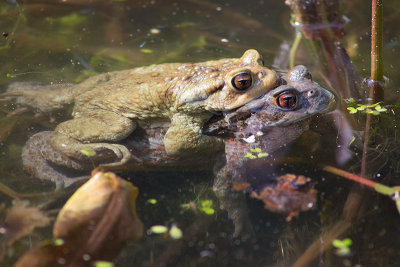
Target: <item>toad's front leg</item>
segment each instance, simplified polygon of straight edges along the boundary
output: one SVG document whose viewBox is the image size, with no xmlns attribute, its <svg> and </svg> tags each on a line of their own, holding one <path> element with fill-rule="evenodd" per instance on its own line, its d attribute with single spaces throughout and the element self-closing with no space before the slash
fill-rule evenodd
<svg viewBox="0 0 400 267">
<path fill-rule="evenodd" d="M 124 165 L 133 157 L 128 149 L 124 146 L 117 143 L 125 138 L 133 132 L 136 127 L 136 123 L 128 118 L 105 111 L 101 111 L 94 115 L 90 114 L 81 114 L 73 119 L 59 124 L 55 130 L 54 134 L 50 141 L 53 148 L 59 151 L 66 157 L 79 161 L 85 162 L 92 165 L 98 165 L 112 168 Z M 54 162 L 55 159 L 47 159 L 63 166 L 63 162 Z"/>
<path fill-rule="evenodd" d="M 203 135 L 202 130 L 203 123 L 212 116 L 208 113 L 192 115 L 194 114 L 178 113 L 172 117 L 170 126 L 164 137 L 164 142 L 166 153 L 170 156 L 189 156 L 194 154 L 192 153 L 201 153 L 205 154 L 212 153 L 223 150 L 224 145 L 223 140 L 214 137 Z"/>
</svg>

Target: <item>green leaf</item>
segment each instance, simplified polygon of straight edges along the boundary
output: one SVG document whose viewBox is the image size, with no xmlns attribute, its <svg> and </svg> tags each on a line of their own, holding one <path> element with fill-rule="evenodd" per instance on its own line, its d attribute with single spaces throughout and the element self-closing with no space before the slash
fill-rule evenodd
<svg viewBox="0 0 400 267">
<path fill-rule="evenodd" d="M 381 102 L 377 102 L 377 103 L 369 105 L 366 107 L 372 108 L 377 106 L 381 104 L 379 103 L 383 103 Z"/>
<path fill-rule="evenodd" d="M 353 144 L 356 139 L 354 135 L 348 146 L 349 147 Z"/>
<path fill-rule="evenodd" d="M 367 113 L 370 114 L 374 115 L 378 115 L 381 114 L 377 111 L 371 110 L 367 110 Z"/>
<path fill-rule="evenodd" d="M 208 215 L 213 215 L 215 212 L 213 208 L 209 207 L 201 207 L 199 210 L 204 213 Z"/>
<path fill-rule="evenodd" d="M 352 244 L 352 240 L 350 238 L 346 238 L 343 240 L 343 244 L 347 246 L 351 246 Z"/>
<path fill-rule="evenodd" d="M 384 112 L 388 110 L 385 108 L 383 108 L 379 105 L 378 104 L 375 108 L 375 110 L 379 112 Z"/>
<path fill-rule="evenodd" d="M 94 266 L 97 267 L 114 267 L 114 264 L 112 262 L 102 261 L 96 261 Z"/>
<path fill-rule="evenodd" d="M 342 240 L 334 239 L 336 240 L 333 240 L 332 244 L 335 248 L 339 248 L 343 247 L 343 243 Z"/>
<path fill-rule="evenodd" d="M 255 156 L 251 153 L 247 153 L 245 156 L 245 158 L 255 159 L 257 157 Z"/>
<path fill-rule="evenodd" d="M 92 150 L 86 150 L 83 149 L 79 151 L 86 156 L 91 157 L 96 155 L 96 152 Z"/>
<path fill-rule="evenodd" d="M 0 51 L 9 49 L 11 47 L 7 45 L 2 45 L 4 46 L 0 46 Z"/>
<path fill-rule="evenodd" d="M 190 209 L 191 207 L 190 203 L 184 203 L 186 204 L 181 204 L 181 208 L 186 209 Z"/>
<path fill-rule="evenodd" d="M 169 232 L 170 237 L 174 239 L 178 239 L 182 238 L 183 234 L 180 228 L 179 229 L 176 225 L 172 225 L 172 226 Z"/>
<path fill-rule="evenodd" d="M 146 201 L 146 202 L 153 205 L 157 204 L 157 200 L 153 198 L 149 199 Z"/>
<path fill-rule="evenodd" d="M 355 99 L 353 98 L 347 98 L 349 99 L 345 99 L 345 102 L 350 105 L 354 104 L 352 105 L 354 105 L 355 103 Z"/>
<path fill-rule="evenodd" d="M 259 158 L 267 157 L 269 154 L 267 153 L 258 153 L 257 156 Z"/>
<path fill-rule="evenodd" d="M 166 226 L 162 225 L 155 225 L 150 228 L 151 232 L 155 233 L 156 234 L 161 234 L 166 233 L 168 232 L 168 228 Z"/>
<path fill-rule="evenodd" d="M 193 22 L 183 22 L 179 24 L 178 23 L 177 27 L 183 28 L 195 26 L 196 24 Z"/>
<path fill-rule="evenodd" d="M 153 50 L 144 48 L 139 50 L 141 51 L 140 52 L 147 54 L 152 54 L 153 52 Z"/>
<path fill-rule="evenodd" d="M 212 200 L 202 200 L 204 201 L 199 201 L 199 206 L 204 207 L 211 207 L 213 203 Z"/>
<path fill-rule="evenodd" d="M 262 152 L 261 148 L 251 148 L 250 151 L 254 153 L 258 153 Z"/>
<path fill-rule="evenodd" d="M 65 26 L 70 27 L 74 27 L 79 25 L 83 23 L 86 19 L 86 17 L 77 13 L 71 13 L 60 18 L 59 21 Z"/>
<path fill-rule="evenodd" d="M 60 246 L 64 244 L 65 243 L 63 239 L 59 238 L 58 238 L 54 240 L 54 245 L 56 246 Z"/>
<path fill-rule="evenodd" d="M 344 248 L 339 248 L 336 250 L 336 254 L 339 256 L 346 256 L 350 255 L 351 251 L 349 247 L 342 247 Z"/>
<path fill-rule="evenodd" d="M 367 107 L 364 105 L 360 105 L 359 103 L 359 107 L 358 105 L 357 110 L 362 111 L 366 109 Z"/>
<path fill-rule="evenodd" d="M 337 239 L 333 240 L 332 245 L 337 248 L 343 248 L 348 247 L 352 245 L 352 240 L 349 238 L 344 238 L 346 239 L 342 240 Z"/>
<path fill-rule="evenodd" d="M 349 113 L 352 114 L 359 112 L 358 111 L 358 110 L 352 107 L 348 107 L 347 110 L 349 110 Z"/>
</svg>

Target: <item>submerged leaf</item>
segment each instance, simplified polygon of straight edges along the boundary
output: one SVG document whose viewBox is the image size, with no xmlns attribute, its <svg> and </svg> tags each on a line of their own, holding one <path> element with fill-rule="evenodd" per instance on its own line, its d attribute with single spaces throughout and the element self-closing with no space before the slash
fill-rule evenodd
<svg viewBox="0 0 400 267">
<path fill-rule="evenodd" d="M 337 248 L 336 253 L 337 255 L 342 256 L 346 256 L 350 254 L 351 252 L 350 248 L 349 248 L 352 244 L 352 240 L 348 238 L 341 240 L 336 239 L 332 241 L 332 245 L 336 248 Z"/>
<path fill-rule="evenodd" d="M 140 49 L 141 52 L 146 54 L 150 54 L 153 53 L 153 50 L 149 49 L 142 48 L 144 49 Z"/>
<path fill-rule="evenodd" d="M 30 207 L 28 201 L 27 201 L 17 199 L 12 201 L 12 207 L 9 209 L 7 211 L 4 222 L 2 224 L 1 228 L 3 235 L 1 242 L 0 253 L 0 260 L 4 257 L 7 251 L 15 242 L 28 235 L 32 234 L 32 233 L 36 227 L 42 227 L 46 226 L 50 223 L 51 219 L 37 207 Z"/>
<path fill-rule="evenodd" d="M 78 26 L 86 20 L 86 17 L 77 13 L 72 13 L 59 18 L 60 23 L 64 25 L 62 26 L 74 27 Z"/>
<path fill-rule="evenodd" d="M 310 178 L 301 175 L 287 174 L 279 177 L 275 183 L 270 183 L 258 192 L 250 190 L 250 196 L 263 201 L 265 205 L 264 208 L 274 212 L 282 213 L 287 215 L 286 220 L 290 221 L 292 217 L 297 216 L 300 212 L 309 210 L 315 207 L 316 197 L 317 191 L 312 188 L 313 184 Z"/>
</svg>

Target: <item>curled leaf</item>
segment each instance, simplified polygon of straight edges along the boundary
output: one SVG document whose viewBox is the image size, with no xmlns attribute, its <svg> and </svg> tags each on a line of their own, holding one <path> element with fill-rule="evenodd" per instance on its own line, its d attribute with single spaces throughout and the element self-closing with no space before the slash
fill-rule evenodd
<svg viewBox="0 0 400 267">
<path fill-rule="evenodd" d="M 112 261 L 127 242 L 138 239 L 142 234 L 143 226 L 136 214 L 136 200 L 138 193 L 137 187 L 111 173 L 97 172 L 71 196 L 58 215 L 53 230 L 54 240 L 36 247 L 22 256 L 15 266 L 56 266 L 61 261 L 68 266 L 87 266 L 99 261 Z"/>
</svg>

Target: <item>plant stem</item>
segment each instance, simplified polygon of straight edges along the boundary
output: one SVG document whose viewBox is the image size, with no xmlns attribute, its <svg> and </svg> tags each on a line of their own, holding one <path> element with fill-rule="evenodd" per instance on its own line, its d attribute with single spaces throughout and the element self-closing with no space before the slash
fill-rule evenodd
<svg viewBox="0 0 400 267">
<path fill-rule="evenodd" d="M 374 189 L 377 183 L 373 181 L 358 175 L 330 166 L 325 165 L 321 165 L 323 166 L 320 166 L 323 170 L 337 175 L 347 179 L 352 180 L 358 183 L 369 187 L 373 189 Z"/>
<path fill-rule="evenodd" d="M 302 34 L 300 31 L 297 31 L 296 36 L 291 49 L 290 51 L 290 55 L 289 66 L 290 69 L 294 67 L 295 63 L 295 57 L 301 41 L 303 35 Z"/>
<path fill-rule="evenodd" d="M 371 83 L 370 88 L 370 101 L 375 102 L 383 101 L 384 95 L 383 65 L 383 54 L 382 50 L 383 44 L 383 0 L 372 0 L 372 8 L 371 31 L 371 75 L 370 79 Z"/>
<path fill-rule="evenodd" d="M 372 8 L 371 31 L 371 65 L 370 88 L 368 104 L 372 104 L 383 100 L 384 96 L 383 66 L 383 53 L 382 55 L 383 37 L 382 33 L 383 31 L 383 0 L 372 0 Z M 368 113 L 366 119 L 363 150 L 362 156 L 361 167 L 361 176 L 366 176 L 367 154 L 369 135 L 369 131 L 371 126 L 372 118 L 372 114 Z"/>
</svg>

